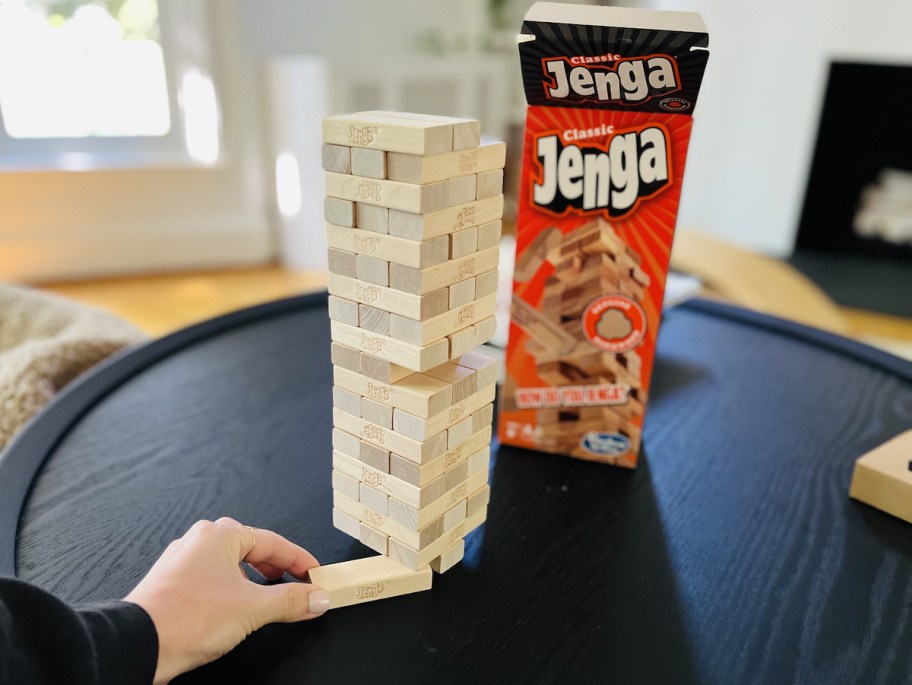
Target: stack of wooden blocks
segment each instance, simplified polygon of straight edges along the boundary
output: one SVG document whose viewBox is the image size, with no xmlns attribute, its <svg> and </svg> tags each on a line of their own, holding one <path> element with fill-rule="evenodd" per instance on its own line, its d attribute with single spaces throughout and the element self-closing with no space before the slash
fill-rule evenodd
<svg viewBox="0 0 912 685">
<path fill-rule="evenodd" d="M 640 446 L 641 430 L 630 419 L 643 413 L 645 398 L 641 385 L 641 361 L 637 352 L 613 353 L 598 350 L 586 340 L 580 325 L 581 315 L 597 293 L 621 293 L 639 302 L 644 302 L 650 279 L 640 266 L 641 256 L 620 239 L 607 221 L 598 218 L 563 235 L 556 227 L 539 233 L 516 266 L 514 277 L 519 282 L 530 280 L 546 260 L 553 265 L 555 271 L 545 281 L 540 311 L 532 307 L 519 297 L 514 297 L 511 309 L 511 321 L 531 336 L 526 348 L 536 361 L 536 371 L 541 378 L 556 387 L 596 384 L 625 384 L 630 388 L 626 404 L 583 407 L 566 407 L 537 410 L 540 445 L 583 457 L 590 456 L 578 446 L 579 436 L 589 431 L 606 431 L 622 433 L 629 438 L 634 450 Z"/>
<path fill-rule="evenodd" d="M 473 120 L 387 112 L 365 112 L 323 120 L 323 163 L 326 174 L 326 214 L 330 265 L 329 300 L 334 371 L 333 450 L 334 526 L 430 582 L 430 569 L 443 573 L 463 558 L 465 535 L 485 521 L 489 492 L 487 482 L 497 365 L 488 357 L 472 350 L 493 336 L 505 149 L 503 144 L 480 145 L 480 124 Z"/>
</svg>

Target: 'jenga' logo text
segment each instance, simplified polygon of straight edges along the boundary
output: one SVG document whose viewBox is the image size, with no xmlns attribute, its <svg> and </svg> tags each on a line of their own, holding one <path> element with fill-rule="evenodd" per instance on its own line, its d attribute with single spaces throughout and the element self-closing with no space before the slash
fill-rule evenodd
<svg viewBox="0 0 912 685">
<path fill-rule="evenodd" d="M 467 487 L 464 483 L 456 488 L 453 492 L 450 497 L 450 502 L 455 503 L 466 497 L 467 493 Z"/>
<path fill-rule="evenodd" d="M 364 600 L 377 597 L 382 594 L 385 588 L 383 582 L 378 582 L 371 585 L 361 586 L 357 587 L 357 600 Z"/>
<path fill-rule="evenodd" d="M 475 207 L 466 207 L 461 210 L 457 216 L 456 221 L 454 225 L 456 229 L 474 225 L 476 221 L 476 211 Z"/>
<path fill-rule="evenodd" d="M 445 454 L 445 468 L 449 468 L 459 462 L 461 458 L 463 450 L 463 445 L 450 451 Z"/>
<path fill-rule="evenodd" d="M 541 181 L 533 184 L 533 199 L 535 204 L 552 213 L 561 215 L 571 208 L 583 213 L 607 210 L 609 217 L 620 217 L 632 210 L 640 199 L 655 194 L 668 185 L 670 176 L 667 134 L 662 127 L 652 125 L 639 130 L 616 134 L 603 146 L 564 145 L 558 134 L 547 134 L 534 141 Z"/>
<path fill-rule="evenodd" d="M 455 544 L 459 540 L 464 537 L 465 531 L 465 524 L 461 523 L 448 533 L 448 546 Z"/>
<path fill-rule="evenodd" d="M 384 517 L 380 514 L 375 512 L 367 507 L 363 508 L 362 522 L 363 522 L 376 528 L 380 529 L 385 525 Z"/>
<path fill-rule="evenodd" d="M 375 127 L 369 126 L 360 127 L 350 126 L 350 145 L 367 146 L 371 144 L 374 140 L 377 130 Z"/>
<path fill-rule="evenodd" d="M 367 440 L 373 440 L 380 444 L 384 444 L 385 440 L 385 433 L 383 429 L 377 426 L 370 424 L 364 426 L 361 432 L 361 437 Z"/>
<path fill-rule="evenodd" d="M 371 304 L 375 302 L 379 297 L 379 288 L 374 286 L 364 286 L 360 284 L 356 284 L 355 299 L 362 303 Z"/>
<path fill-rule="evenodd" d="M 357 191 L 359 200 L 372 200 L 378 203 L 382 203 L 382 187 L 379 183 L 371 181 L 364 181 L 358 185 Z"/>
<path fill-rule="evenodd" d="M 452 423 L 460 419 L 464 415 L 466 407 L 464 402 L 449 408 L 448 419 L 449 423 Z"/>
<path fill-rule="evenodd" d="M 458 162 L 458 170 L 461 172 L 472 172 L 476 169 L 478 161 L 478 156 L 477 151 L 468 152 L 460 154 Z"/>
<path fill-rule="evenodd" d="M 361 348 L 366 351 L 374 353 L 378 353 L 382 351 L 384 346 L 385 341 L 381 339 L 362 334 L 361 344 Z"/>
<path fill-rule="evenodd" d="M 573 65 L 564 57 L 552 58 L 543 60 L 543 67 L 547 80 L 543 83 L 547 98 L 572 102 L 617 102 L 629 104 L 641 103 L 652 97 L 680 90 L 680 84 L 675 61 L 664 55 L 646 56 L 617 61 L 613 66 Z"/>
<path fill-rule="evenodd" d="M 366 468 L 365 467 L 362 471 L 361 481 L 369 485 L 376 487 L 383 486 L 383 475 L 372 471 Z"/>
<path fill-rule="evenodd" d="M 390 400 L 391 396 L 391 389 L 386 386 L 378 386 L 368 382 L 367 393 L 366 397 L 381 402 L 386 402 Z"/>
<path fill-rule="evenodd" d="M 457 325 L 463 325 L 474 320 L 475 316 L 475 303 L 464 306 L 457 314 Z"/>
<path fill-rule="evenodd" d="M 460 279 L 475 275 L 476 263 L 474 257 L 459 264 L 457 271 L 457 278 Z"/>
<path fill-rule="evenodd" d="M 356 253 L 368 255 L 373 254 L 378 248 L 380 243 L 379 239 L 371 237 L 363 237 L 356 234 L 354 238 L 354 247 Z"/>
</svg>

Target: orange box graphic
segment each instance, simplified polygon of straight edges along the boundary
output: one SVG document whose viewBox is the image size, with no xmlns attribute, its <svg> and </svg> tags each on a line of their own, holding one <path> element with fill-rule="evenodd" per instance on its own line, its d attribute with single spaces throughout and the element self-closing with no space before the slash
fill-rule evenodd
<svg viewBox="0 0 912 685">
<path fill-rule="evenodd" d="M 527 13 L 519 45 L 527 108 L 507 370 L 499 424 L 500 439 L 504 443 L 629 467 L 636 466 L 662 306 L 665 282 L 695 104 L 708 54 L 708 38 L 702 20 L 694 14 L 538 3 Z"/>
</svg>

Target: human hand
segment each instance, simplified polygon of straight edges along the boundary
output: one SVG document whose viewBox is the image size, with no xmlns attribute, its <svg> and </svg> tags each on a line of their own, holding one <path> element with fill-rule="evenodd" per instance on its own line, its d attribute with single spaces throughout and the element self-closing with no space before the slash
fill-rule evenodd
<svg viewBox="0 0 912 685">
<path fill-rule="evenodd" d="M 276 580 L 286 572 L 301 579 L 319 563 L 309 552 L 271 531 L 244 526 L 230 518 L 222 518 L 215 522 L 199 521 L 182 537 L 170 544 L 145 577 L 124 600 L 141 606 L 151 617 L 160 638 L 155 685 L 166 683 L 178 675 L 216 659 L 230 651 L 254 631 L 270 622 L 293 622 L 314 618 L 329 609 L 329 596 L 323 589 L 308 583 L 291 583 L 263 586 L 249 580 L 239 565 L 244 560 L 269 580 Z"/>
</svg>

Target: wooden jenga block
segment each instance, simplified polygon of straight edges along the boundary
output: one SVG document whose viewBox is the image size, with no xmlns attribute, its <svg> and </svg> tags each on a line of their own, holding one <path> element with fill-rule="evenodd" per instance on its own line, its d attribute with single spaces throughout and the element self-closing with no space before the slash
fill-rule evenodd
<svg viewBox="0 0 912 685">
<path fill-rule="evenodd" d="M 480 346 L 488 342 L 495 334 L 497 325 L 496 318 L 493 316 L 483 320 L 473 326 L 475 339 L 472 349 Z M 451 349 L 451 356 L 457 356 L 453 354 Z M 463 351 L 458 354 L 464 354 Z"/>
<path fill-rule="evenodd" d="M 474 149 L 458 150 L 438 155 L 422 156 L 397 153 L 388 153 L 388 177 L 392 180 L 410 183 L 421 184 L 447 180 L 459 176 L 484 172 L 504 168 L 506 147 L 504 143 L 494 143 L 480 146 Z"/>
<path fill-rule="evenodd" d="M 360 481 L 337 470 L 332 470 L 332 486 L 334 490 L 354 499 L 358 500 L 360 496 Z"/>
<path fill-rule="evenodd" d="M 542 316 L 540 312 L 527 303 L 520 297 L 514 295 L 511 307 L 511 321 L 528 333 L 532 338 L 545 347 L 561 353 L 570 352 L 577 344 L 577 340 L 571 336 L 553 322 Z"/>
<path fill-rule="evenodd" d="M 362 352 L 360 362 L 361 369 L 360 373 L 369 378 L 384 383 L 396 383 L 415 373 L 413 370 L 390 362 L 388 360 L 379 358 L 372 354 Z"/>
<path fill-rule="evenodd" d="M 445 338 L 448 334 L 467 327 L 477 322 L 494 315 L 496 308 L 496 296 L 491 295 L 455 309 L 449 310 L 443 314 L 424 321 L 417 321 L 394 314 L 390 315 L 390 335 L 394 338 L 415 345 L 426 345 Z"/>
<path fill-rule="evenodd" d="M 449 428 L 461 419 L 465 415 L 470 415 L 484 407 L 494 400 L 495 386 L 491 385 L 468 397 L 444 411 L 429 418 L 421 418 L 398 409 L 393 411 L 393 430 L 417 440 L 424 440 Z M 484 424 L 480 424 L 475 430 L 470 431 L 469 435 L 480 431 Z M 490 417 L 487 424 L 491 422 Z"/>
<path fill-rule="evenodd" d="M 356 254 L 332 249 L 328 249 L 328 267 L 331 273 L 353 278 L 357 276 L 356 261 Z"/>
<path fill-rule="evenodd" d="M 323 169 L 330 172 L 346 174 L 351 173 L 350 154 L 350 147 L 344 145 L 322 144 L 322 161 Z"/>
<path fill-rule="evenodd" d="M 355 216 L 356 226 L 361 229 L 377 233 L 385 234 L 389 233 L 389 209 L 385 207 L 361 203 L 355 203 Z"/>
<path fill-rule="evenodd" d="M 445 182 L 447 185 L 447 201 L 449 207 L 466 204 L 476 200 L 476 175 L 468 175 L 454 178 Z"/>
<path fill-rule="evenodd" d="M 416 569 L 426 566 L 430 561 L 439 556 L 467 534 L 482 524 L 486 517 L 486 509 L 476 513 L 473 517 L 469 517 L 422 550 L 416 550 L 394 540 L 389 544 L 389 557 L 411 569 Z"/>
<path fill-rule="evenodd" d="M 442 517 L 444 531 L 449 531 L 467 518 L 467 500 L 462 500 L 449 509 Z"/>
<path fill-rule="evenodd" d="M 387 179 L 387 153 L 383 150 L 364 148 L 351 148 L 351 175 L 360 176 L 378 179 Z"/>
<path fill-rule="evenodd" d="M 449 235 L 449 257 L 452 259 L 457 259 L 473 253 L 477 251 L 478 241 L 478 227 L 471 227 L 453 233 Z"/>
<path fill-rule="evenodd" d="M 373 511 L 385 516 L 387 515 L 387 504 L 389 496 L 372 487 L 366 483 L 361 482 L 359 485 L 359 496 L 356 500 Z"/>
<path fill-rule="evenodd" d="M 435 480 L 446 472 L 490 444 L 492 429 L 490 423 L 473 435 L 462 444 L 452 449 L 448 449 L 444 454 L 422 465 L 418 465 L 395 454 L 390 454 L 390 474 L 413 485 L 421 487 Z"/>
<path fill-rule="evenodd" d="M 361 418 L 376 425 L 386 428 L 393 428 L 393 407 L 376 401 L 366 397 L 361 397 Z"/>
<path fill-rule="evenodd" d="M 475 297 L 480 298 L 496 293 L 498 284 L 498 272 L 496 269 L 478 275 L 475 279 Z"/>
<path fill-rule="evenodd" d="M 471 278 L 452 285 L 448 289 L 449 296 L 448 309 L 454 309 L 458 308 L 473 302 L 476 298 L 476 278 Z"/>
<path fill-rule="evenodd" d="M 361 440 L 359 445 L 358 460 L 378 471 L 386 473 L 389 473 L 390 452 L 365 440 Z"/>
<path fill-rule="evenodd" d="M 435 559 L 431 560 L 429 565 L 432 570 L 439 574 L 444 573 L 452 568 L 464 558 L 465 543 L 464 539 L 460 539 L 457 543 L 448 549 Z"/>
<path fill-rule="evenodd" d="M 359 417 L 361 416 L 361 397 L 358 395 L 337 387 L 333 387 L 333 406 L 342 410 L 349 414 Z"/>
<path fill-rule="evenodd" d="M 352 348 L 333 342 L 331 345 L 331 356 L 332 364 L 353 372 L 357 374 L 361 374 L 360 356 L 360 352 Z"/>
<path fill-rule="evenodd" d="M 390 265 L 387 261 L 359 254 L 355 254 L 355 277 L 360 280 L 382 286 L 389 286 L 389 277 Z"/>
<path fill-rule="evenodd" d="M 493 404 L 489 404 L 473 412 L 472 417 L 472 429 L 473 433 L 477 432 L 483 429 L 483 427 L 492 423 L 493 417 Z"/>
<path fill-rule="evenodd" d="M 480 251 L 499 246 L 502 229 L 502 221 L 498 219 L 481 225 L 478 229 L 477 249 Z"/>
<path fill-rule="evenodd" d="M 366 177 L 325 172 L 326 182 L 326 194 L 332 197 L 385 207 L 411 213 L 430 213 L 440 211 L 449 207 L 447 182 L 422 185 L 405 184 L 393 181 L 372 179 Z"/>
<path fill-rule="evenodd" d="M 392 264 L 389 271 L 390 287 L 417 295 L 422 295 L 497 268 L 499 257 L 499 248 L 493 247 L 465 257 L 422 269 L 418 269 L 397 264 Z"/>
<path fill-rule="evenodd" d="M 390 312 L 363 304 L 358 305 L 358 306 L 358 325 L 367 330 L 384 335 L 389 335 L 389 330 Z M 349 323 L 346 320 L 342 323 Z"/>
<path fill-rule="evenodd" d="M 851 497 L 908 522 L 912 523 L 912 430 L 902 433 L 859 458 L 855 464 L 849 493 Z"/>
<path fill-rule="evenodd" d="M 359 373 L 354 373 L 346 369 L 337 367 L 333 369 L 335 385 L 379 403 L 385 404 L 424 418 L 432 416 L 449 408 L 452 404 L 452 387 L 448 383 L 422 374 L 414 373 L 396 383 L 382 383 Z"/>
<path fill-rule="evenodd" d="M 327 223 L 351 228 L 355 226 L 355 203 L 350 201 L 331 197 L 326 197 L 324 200 L 324 217 Z"/>
<path fill-rule="evenodd" d="M 347 456 L 355 459 L 359 458 L 361 442 L 359 438 L 338 428 L 334 427 L 332 433 L 332 445 L 333 449 L 339 451 Z"/>
<path fill-rule="evenodd" d="M 398 501 L 418 509 L 422 509 L 439 499 L 446 494 L 444 475 L 419 488 L 392 476 L 388 473 L 375 469 L 361 462 L 354 460 L 339 452 L 333 451 L 333 467 L 352 477 L 356 477 Z"/>
<path fill-rule="evenodd" d="M 559 245 L 561 241 L 561 233 L 556 227 L 549 227 L 539 232 L 528 247 L 527 246 L 517 261 L 514 268 L 514 281 L 525 282 L 531 279 L 537 272 L 546 259 L 550 251 Z"/>
<path fill-rule="evenodd" d="M 467 441 L 472 434 L 472 417 L 469 416 L 454 424 L 447 429 L 447 449 L 451 449 Z"/>
<path fill-rule="evenodd" d="M 362 522 L 360 525 L 360 532 L 359 539 L 361 543 L 372 549 L 382 555 L 388 554 L 388 544 L 389 536 L 385 535 Z"/>
<path fill-rule="evenodd" d="M 503 192 L 503 169 L 501 168 L 477 174 L 476 186 L 476 199 L 479 200 L 485 199 L 499 195 Z"/>
<path fill-rule="evenodd" d="M 497 360 L 484 354 L 477 352 L 469 352 L 453 360 L 457 365 L 471 369 L 476 370 L 476 385 L 479 390 L 494 384 L 497 380 L 499 376 L 500 366 Z"/>
<path fill-rule="evenodd" d="M 383 450 L 393 452 L 422 465 L 441 455 L 449 449 L 447 445 L 447 436 L 443 433 L 433 436 L 424 441 L 418 441 L 391 430 L 380 427 L 347 413 L 334 408 L 333 413 L 333 425 L 353 435 L 357 435 L 363 441 L 371 444 Z"/>
<path fill-rule="evenodd" d="M 444 516 L 439 517 L 421 529 L 409 529 L 390 517 L 365 506 L 362 502 L 358 502 L 336 492 L 333 496 L 333 508 L 369 526 L 375 531 L 405 544 L 417 550 L 421 550 L 440 536 L 444 531 Z M 355 537 L 360 537 L 360 524 L 359 529 Z"/>
<path fill-rule="evenodd" d="M 456 405 L 475 393 L 478 389 L 477 382 L 478 378 L 477 371 L 471 367 L 461 366 L 453 362 L 449 362 L 424 372 L 428 376 L 443 381 L 451 385 L 452 389 L 452 403 Z"/>
<path fill-rule="evenodd" d="M 353 326 L 358 327 L 360 322 L 358 304 L 354 302 L 336 296 L 330 295 L 328 299 L 328 309 L 330 320 L 338 321 Z"/>
<path fill-rule="evenodd" d="M 464 482 L 422 507 L 415 507 L 392 494 L 388 503 L 389 515 L 406 527 L 414 529 L 426 526 L 449 509 L 453 505 L 466 498 L 468 493 L 476 491 L 487 483 L 488 471 L 482 470 L 472 475 Z M 436 480 L 441 480 L 442 476 Z"/>
<path fill-rule="evenodd" d="M 485 200 L 472 202 L 464 205 L 451 207 L 441 211 L 425 214 L 420 214 L 393 210 L 389 211 L 389 234 L 414 240 L 423 240 L 447 234 L 473 226 L 481 226 L 500 219 L 503 213 L 503 195 Z"/>
<path fill-rule="evenodd" d="M 486 509 L 488 505 L 490 497 L 490 487 L 486 484 L 478 490 L 468 495 L 467 502 L 467 516 L 471 516 L 477 513 L 478 511 Z"/>
<path fill-rule="evenodd" d="M 329 224 L 326 228 L 328 245 L 332 248 L 417 268 L 424 268 L 440 264 L 449 259 L 450 247 L 447 235 L 419 242 L 372 232 Z"/>
<path fill-rule="evenodd" d="M 347 346 L 359 348 L 364 352 L 414 371 L 424 371 L 446 362 L 449 358 L 449 346 L 446 339 L 436 341 L 424 346 L 416 345 L 394 338 L 368 332 L 336 321 L 331 321 L 331 334 L 333 340 Z M 366 373 L 364 360 L 362 357 L 362 373 Z"/>
<path fill-rule="evenodd" d="M 386 115 L 376 114 L 354 114 L 345 116 L 333 116 L 324 118 L 322 125 L 323 143 L 356 147 L 364 147 L 420 155 L 441 154 L 453 150 L 453 124 L 399 119 L 393 119 Z"/>
<path fill-rule="evenodd" d="M 360 521 L 350 515 L 335 508 L 333 508 L 332 514 L 333 526 L 337 529 L 356 539 L 360 536 Z"/>
<path fill-rule="evenodd" d="M 363 283 L 356 279 L 330 274 L 328 286 L 330 294 L 420 321 L 442 314 L 448 310 L 450 298 L 448 288 L 442 288 L 424 295 L 414 295 L 386 287 Z"/>
<path fill-rule="evenodd" d="M 460 150 L 479 147 L 480 139 L 480 124 L 477 120 L 406 112 L 366 111 L 358 114 L 379 116 L 394 119 L 401 119 L 429 124 L 452 125 L 453 129 L 453 150 Z"/>
<path fill-rule="evenodd" d="M 330 608 L 335 609 L 351 605 L 428 590 L 432 587 L 432 573 L 429 566 L 412 572 L 386 556 L 378 556 L 369 558 L 316 567 L 309 571 L 311 582 L 327 591 L 330 597 Z"/>
<path fill-rule="evenodd" d="M 455 358 L 473 349 L 478 346 L 476 342 L 477 338 L 476 328 L 473 326 L 446 336 L 450 346 L 450 357 Z"/>
</svg>

